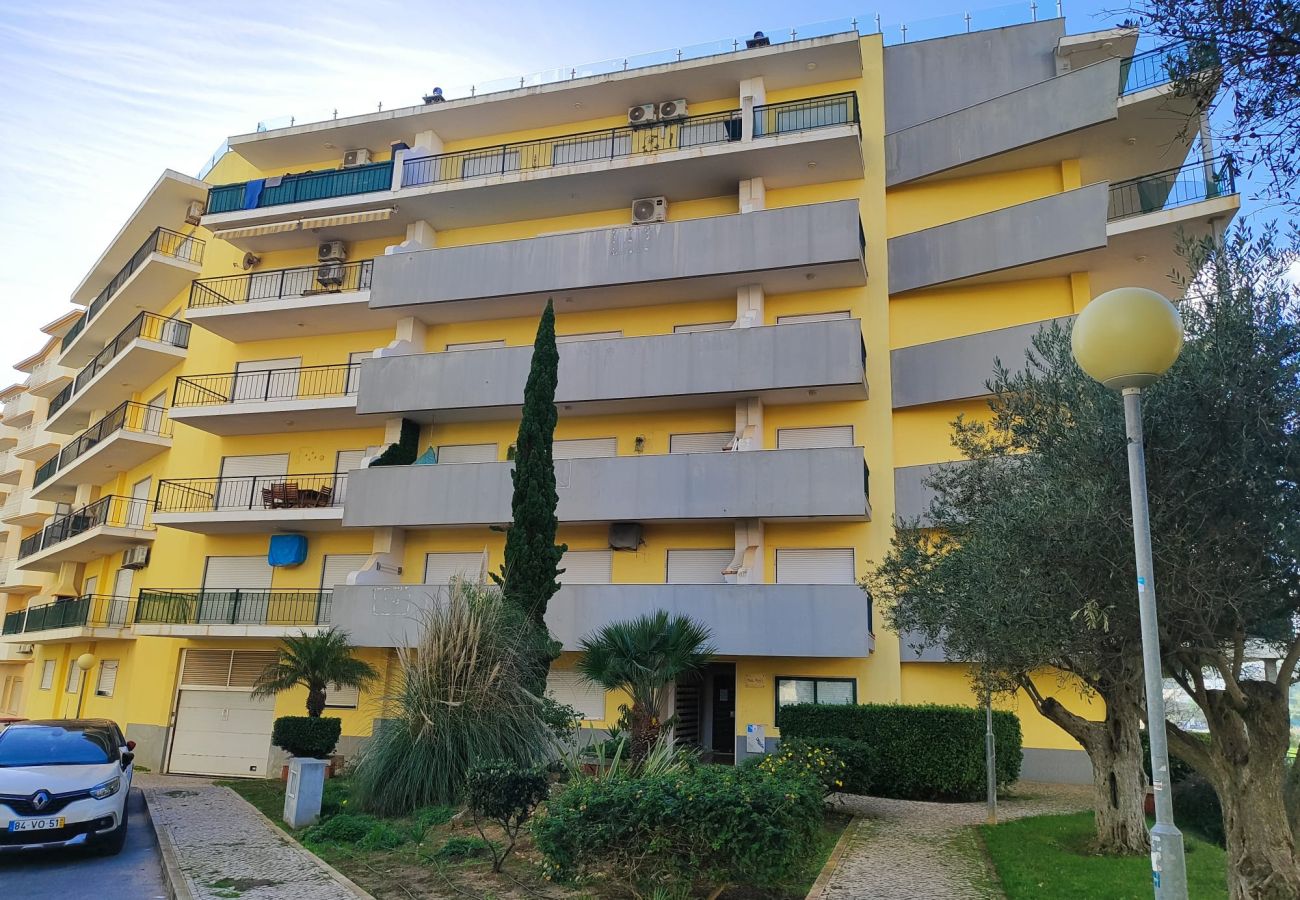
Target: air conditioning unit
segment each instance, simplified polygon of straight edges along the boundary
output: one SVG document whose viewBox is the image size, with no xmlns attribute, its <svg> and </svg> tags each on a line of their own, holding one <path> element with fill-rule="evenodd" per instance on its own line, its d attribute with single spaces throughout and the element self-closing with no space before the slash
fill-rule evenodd
<svg viewBox="0 0 1300 900">
<path fill-rule="evenodd" d="M 145 545 L 136 546 L 130 547 L 123 552 L 122 567 L 129 569 L 142 569 L 148 565 L 150 553 L 150 548 Z"/>
<path fill-rule="evenodd" d="M 346 244 L 342 241 L 335 240 L 321 243 L 318 248 L 318 262 L 341 262 L 347 259 L 347 253 Z"/>
<path fill-rule="evenodd" d="M 349 168 L 369 164 L 371 160 L 369 150 L 364 148 L 360 148 L 346 151 L 343 160 L 343 168 Z"/>
<path fill-rule="evenodd" d="M 610 524 L 608 532 L 608 542 L 611 549 L 636 551 L 644 543 L 642 523 L 637 522 L 619 522 Z"/>
<path fill-rule="evenodd" d="M 318 266 L 317 273 L 317 281 L 323 286 L 332 288 L 340 286 L 343 282 L 345 277 L 345 271 L 343 265 L 336 263 L 326 263 Z"/>
<path fill-rule="evenodd" d="M 636 199 L 632 206 L 632 216 L 633 224 L 648 224 L 666 221 L 667 203 L 665 196 Z"/>
<path fill-rule="evenodd" d="M 630 107 L 628 110 L 628 123 L 632 125 L 651 123 L 657 120 L 658 114 L 658 105 L 653 103 Z"/>
<path fill-rule="evenodd" d="M 672 120 L 687 117 L 687 103 L 685 99 L 678 99 L 661 102 L 658 106 L 657 114 L 660 120 Z"/>
<path fill-rule="evenodd" d="M 185 217 L 185 222 L 192 225 L 198 225 L 205 211 L 205 203 L 201 200 L 191 200 L 188 205 Z"/>
</svg>

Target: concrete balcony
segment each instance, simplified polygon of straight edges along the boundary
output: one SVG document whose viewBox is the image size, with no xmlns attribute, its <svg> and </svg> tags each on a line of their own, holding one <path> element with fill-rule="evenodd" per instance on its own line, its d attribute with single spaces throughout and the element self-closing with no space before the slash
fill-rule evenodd
<svg viewBox="0 0 1300 900">
<path fill-rule="evenodd" d="M 333 530 L 341 527 L 349 473 L 326 473 L 322 474 L 291 474 L 162 480 L 159 484 L 153 521 L 155 525 L 206 534 Z"/>
<path fill-rule="evenodd" d="M 34 527 L 42 524 L 56 512 L 55 503 L 34 498 L 28 489 L 11 491 L 0 510 L 0 523 L 24 527 Z"/>
<path fill-rule="evenodd" d="M 95 594 L 62 600 L 7 614 L 4 619 L 2 637 L 4 641 L 38 643 L 77 640 L 121 639 L 130 637 L 130 623 L 133 617 L 135 602 L 128 597 Z"/>
<path fill-rule="evenodd" d="M 368 423 L 357 412 L 357 395 L 361 380 L 362 363 L 346 363 L 337 365 L 287 368 L 203 375 L 190 375 L 177 378 L 171 412 L 172 419 L 211 434 L 228 435 L 279 433 L 289 430 L 307 431 L 352 428 Z"/>
<path fill-rule="evenodd" d="M 190 325 L 186 322 L 142 312 L 106 346 L 79 373 L 73 383 L 51 401 L 45 427 L 51 432 L 73 434 L 87 428 L 93 411 L 117 408 L 124 395 L 147 388 L 183 360 L 188 352 Z"/>
<path fill-rule="evenodd" d="M 23 540 L 18 550 L 18 563 L 22 568 L 56 573 L 64 562 L 86 563 L 155 539 L 155 532 L 149 517 L 151 503 L 147 500 L 108 495 L 82 508 L 53 519 L 43 530 Z"/>
<path fill-rule="evenodd" d="M 283 637 L 330 626 L 332 591 L 204 590 L 145 589 L 140 591 L 134 617 L 134 632 L 139 635 L 200 638 L 263 637 Z"/>
<path fill-rule="evenodd" d="M 39 592 L 44 584 L 43 574 L 17 567 L 14 559 L 0 560 L 0 593 L 20 595 L 30 594 Z"/>
<path fill-rule="evenodd" d="M 56 395 L 75 378 L 76 370 L 51 359 L 47 359 L 34 367 L 29 376 L 26 387 L 29 393 L 48 399 Z"/>
<path fill-rule="evenodd" d="M 314 245 L 320 229 L 328 229 L 332 238 L 351 241 L 388 236 L 415 221 L 425 220 L 439 230 L 618 208 L 634 198 L 669 193 L 676 201 L 712 197 L 733 191 L 739 179 L 762 177 L 768 190 L 861 178 L 863 167 L 856 94 L 837 94 L 663 122 L 571 134 L 434 155 L 404 151 L 389 185 L 382 182 L 384 173 L 349 180 L 346 168 L 286 176 L 270 195 L 244 184 L 214 187 L 209 212 L 202 221 L 218 237 L 251 252 Z"/>
<path fill-rule="evenodd" d="M 4 403 L 2 416 L 4 425 L 16 429 L 20 429 L 32 423 L 38 406 L 43 406 L 43 402 L 37 396 L 26 391 L 22 391 Z M 15 431 L 14 438 L 18 436 Z"/>
<path fill-rule="evenodd" d="M 857 201 L 847 200 L 650 225 L 634 226 L 390 255 L 376 260 L 371 306 L 376 309 L 399 309 L 428 323 L 535 315 L 553 295 L 566 311 L 643 305 L 650 290 L 656 303 L 683 302 L 730 295 L 740 286 L 758 284 L 769 294 L 859 286 L 866 283 L 863 236 Z"/>
<path fill-rule="evenodd" d="M 17 485 L 21 479 L 24 469 L 24 460 L 11 450 L 0 451 L 0 484 L 7 485 Z"/>
<path fill-rule="evenodd" d="M 33 423 L 19 430 L 16 444 L 11 453 L 21 459 L 38 463 L 42 463 L 58 453 L 60 445 L 55 436 L 41 425 Z"/>
<path fill-rule="evenodd" d="M 833 321 L 564 343 L 559 345 L 560 362 L 556 400 L 569 416 L 675 408 L 706 403 L 720 405 L 745 397 L 761 397 L 769 404 L 829 402 L 866 399 L 865 354 L 860 320 Z M 532 356 L 532 346 L 366 359 L 361 364 L 361 387 L 355 408 L 366 414 L 401 415 L 421 421 L 447 421 L 508 418 L 517 415 Z"/>
<path fill-rule="evenodd" d="M 170 422 L 163 408 L 129 401 L 120 405 L 73 439 L 53 458 L 36 471 L 32 496 L 42 500 L 72 501 L 78 485 L 85 483 L 102 483 L 110 478 L 111 474 L 130 470 L 170 448 L 172 443 Z"/>
<path fill-rule="evenodd" d="M 871 600 L 857 585 L 748 584 L 744 585 L 688 584 L 565 584 L 549 603 L 545 623 L 565 650 L 579 650 L 581 638 L 608 623 L 660 610 L 683 613 L 708 626 L 718 654 L 732 656 L 865 657 L 873 651 Z M 445 597 L 446 586 L 432 585 L 336 586 L 331 623 L 347 631 L 357 645 L 377 647 L 412 647 L 418 641 L 422 614 Z"/>
<path fill-rule="evenodd" d="M 862 448 L 719 452 L 557 460 L 558 518 L 563 522 L 666 521 L 796 518 L 815 517 L 825 520 L 862 521 L 871 518 Z M 343 523 L 348 526 L 426 527 L 505 524 L 511 520 L 511 462 L 368 468 L 352 472 Z"/>
</svg>

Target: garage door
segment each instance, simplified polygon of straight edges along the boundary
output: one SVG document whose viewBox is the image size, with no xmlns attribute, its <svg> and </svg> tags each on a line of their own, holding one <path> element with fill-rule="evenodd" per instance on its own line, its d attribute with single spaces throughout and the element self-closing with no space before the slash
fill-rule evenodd
<svg viewBox="0 0 1300 900">
<path fill-rule="evenodd" d="M 723 570 L 729 566 L 735 557 L 735 550 L 731 548 L 720 549 L 669 549 L 667 555 L 667 584 L 697 584 L 724 583 Z"/>
<path fill-rule="evenodd" d="M 776 554 L 776 583 L 813 584 L 855 584 L 854 557 L 853 548 L 801 549 L 777 549 Z"/>
<path fill-rule="evenodd" d="M 190 649 L 183 652 L 181 681 L 168 769 L 171 773 L 239 777 L 267 777 L 271 732 L 274 719 L 274 698 L 254 699 L 249 692 L 258 675 L 277 658 L 277 651 L 251 651 Z"/>
</svg>

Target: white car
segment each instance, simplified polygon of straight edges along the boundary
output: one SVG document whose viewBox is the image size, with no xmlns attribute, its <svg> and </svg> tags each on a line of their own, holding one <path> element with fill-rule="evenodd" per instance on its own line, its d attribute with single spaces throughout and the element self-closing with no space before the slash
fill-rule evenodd
<svg viewBox="0 0 1300 900">
<path fill-rule="evenodd" d="M 85 719 L 15 722 L 0 733 L 0 852 L 28 849 L 89 844 L 110 855 L 121 851 L 127 832 L 127 801 L 133 774 L 134 742 L 127 741 L 114 721 Z"/>
</svg>

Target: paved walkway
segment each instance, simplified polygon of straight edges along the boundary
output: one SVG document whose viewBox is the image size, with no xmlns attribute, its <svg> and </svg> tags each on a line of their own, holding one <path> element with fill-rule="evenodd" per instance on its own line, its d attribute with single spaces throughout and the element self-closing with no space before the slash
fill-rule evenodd
<svg viewBox="0 0 1300 900">
<path fill-rule="evenodd" d="M 194 900 L 225 900 L 235 897 L 245 900 L 352 900 L 366 896 L 340 882 L 321 861 L 288 839 L 284 833 L 228 788 L 218 786 L 205 779 L 174 776 L 138 775 L 135 780 L 147 798 L 150 815 L 166 852 L 168 838 L 175 850 L 174 860 Z"/>
<path fill-rule="evenodd" d="M 859 817 L 854 824 L 857 830 L 820 898 L 839 900 L 983 900 L 1000 897 L 991 868 L 970 826 L 985 822 L 986 804 L 940 804 L 844 795 L 844 809 Z M 998 808 L 999 820 L 1088 809 L 1091 787 L 1085 786 L 1019 783 L 1015 792 L 1025 799 L 1001 800 Z"/>
</svg>

